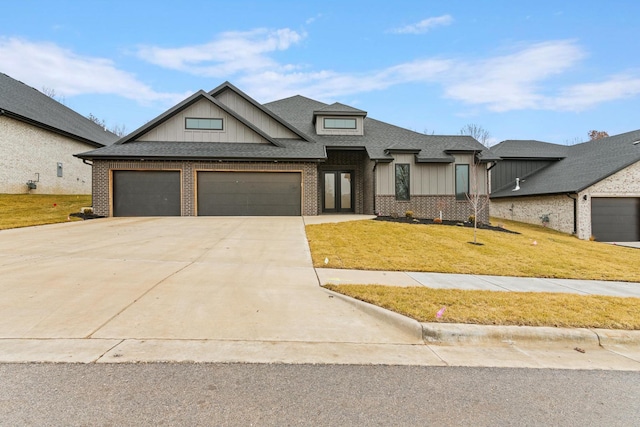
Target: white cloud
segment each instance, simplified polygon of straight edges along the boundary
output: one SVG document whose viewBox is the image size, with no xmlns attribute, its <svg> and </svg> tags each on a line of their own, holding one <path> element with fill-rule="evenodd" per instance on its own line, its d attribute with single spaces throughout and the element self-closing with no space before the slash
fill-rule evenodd
<svg viewBox="0 0 640 427">
<path fill-rule="evenodd" d="M 514 53 L 478 61 L 462 61 L 457 65 L 457 69 L 443 83 L 445 87 L 445 96 L 462 101 L 468 104 L 481 104 L 494 111 L 505 111 L 523 109 L 535 109 L 547 107 L 550 101 L 543 88 L 543 83 L 553 76 L 563 73 L 576 66 L 586 55 L 574 41 L 561 40 L 534 44 Z"/>
<path fill-rule="evenodd" d="M 589 83 L 571 86 L 563 90 L 559 96 L 550 101 L 549 108 L 560 110 L 579 111 L 593 107 L 601 103 L 628 98 L 640 95 L 640 75 L 624 74 L 610 76 L 607 80 L 596 83 Z"/>
<path fill-rule="evenodd" d="M 3 72 L 38 89 L 45 87 L 54 89 L 59 96 L 71 96 L 83 94 L 112 94 L 142 102 L 168 101 L 175 102 L 183 98 L 186 94 L 180 94 L 156 92 L 149 86 L 138 80 L 133 74 L 117 69 L 113 62 L 107 59 L 78 55 L 53 43 L 47 42 L 33 42 L 16 38 L 6 38 L 0 37 L 0 60 Z"/>
<path fill-rule="evenodd" d="M 149 62 L 166 68 L 188 72 L 192 74 L 208 77 L 224 78 L 229 75 L 240 72 L 245 73 L 253 73 L 281 67 L 278 63 L 267 55 L 272 52 L 285 50 L 303 40 L 307 35 L 286 28 L 277 30 L 257 29 L 246 32 L 224 32 L 215 40 L 205 44 L 175 48 L 164 48 L 153 46 L 144 46 L 139 48 L 138 53 L 139 57 Z"/>
<path fill-rule="evenodd" d="M 449 15 L 443 15 L 443 16 L 427 18 L 417 23 L 389 30 L 388 32 L 399 34 L 423 34 L 429 31 L 433 28 L 440 26 L 445 26 L 449 25 L 453 22 L 453 18 Z"/>
</svg>

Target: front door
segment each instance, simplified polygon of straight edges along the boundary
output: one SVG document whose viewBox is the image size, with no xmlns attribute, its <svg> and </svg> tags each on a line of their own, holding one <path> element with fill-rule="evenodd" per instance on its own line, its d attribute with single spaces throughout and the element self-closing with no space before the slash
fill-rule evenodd
<svg viewBox="0 0 640 427">
<path fill-rule="evenodd" d="M 327 213 L 336 212 L 353 212 L 353 171 L 323 171 L 323 198 L 322 203 L 323 207 L 322 211 Z"/>
</svg>

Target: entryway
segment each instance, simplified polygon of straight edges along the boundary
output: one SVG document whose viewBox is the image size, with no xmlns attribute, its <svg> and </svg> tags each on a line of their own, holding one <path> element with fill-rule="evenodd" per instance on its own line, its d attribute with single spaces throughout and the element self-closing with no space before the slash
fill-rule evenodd
<svg viewBox="0 0 640 427">
<path fill-rule="evenodd" d="M 322 213 L 331 213 L 354 212 L 353 171 L 322 171 L 322 178 L 323 187 L 322 192 Z"/>
</svg>

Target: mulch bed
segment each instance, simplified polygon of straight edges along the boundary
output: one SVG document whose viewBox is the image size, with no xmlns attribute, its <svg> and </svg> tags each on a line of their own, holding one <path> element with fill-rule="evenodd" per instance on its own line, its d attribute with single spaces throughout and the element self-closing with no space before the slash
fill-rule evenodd
<svg viewBox="0 0 640 427">
<path fill-rule="evenodd" d="M 471 222 L 463 222 L 459 221 L 443 220 L 442 223 L 436 223 L 431 219 L 401 217 L 379 216 L 374 219 L 380 221 L 392 222 L 408 224 L 439 225 L 437 226 L 453 226 L 473 228 L 474 224 Z M 513 234 L 521 234 L 501 227 L 478 223 L 477 228 L 479 229 L 503 232 Z"/>
</svg>

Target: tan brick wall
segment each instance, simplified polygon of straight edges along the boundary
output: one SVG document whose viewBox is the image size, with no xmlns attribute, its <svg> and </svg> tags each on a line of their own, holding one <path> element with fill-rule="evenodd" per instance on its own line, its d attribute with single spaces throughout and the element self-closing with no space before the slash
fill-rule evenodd
<svg viewBox="0 0 640 427">
<path fill-rule="evenodd" d="M 318 185 L 317 172 L 317 167 L 315 163 L 280 162 L 226 162 L 194 161 L 115 161 L 95 160 L 93 174 L 93 196 L 94 212 L 99 215 L 110 216 L 110 170 L 180 170 L 182 182 L 182 203 L 181 212 L 182 216 L 192 216 L 196 215 L 195 180 L 195 171 L 271 171 L 275 172 L 298 171 L 302 173 L 302 215 L 316 215 L 318 210 L 317 199 L 317 189 Z"/>
<path fill-rule="evenodd" d="M 94 149 L 92 146 L 5 116 L 0 116 L 0 193 L 18 194 L 30 192 L 36 194 L 91 194 L 91 167 L 83 163 L 81 159 L 76 158 L 72 155 Z M 36 189 L 29 191 L 26 184 L 29 180 L 36 180 L 36 174 L 40 174 Z M 57 177 L 57 166 L 58 162 L 62 163 L 63 171 L 63 177 Z"/>
<path fill-rule="evenodd" d="M 591 201 L 592 197 L 640 197 L 640 161 L 610 176 L 579 193 L 578 198 L 578 218 L 579 222 L 578 233 L 578 237 L 582 239 L 589 239 L 592 233 L 591 226 Z"/>
<path fill-rule="evenodd" d="M 423 196 L 411 195 L 410 201 L 400 201 L 396 200 L 395 196 L 379 196 L 376 196 L 376 209 L 379 215 L 386 216 L 405 216 L 406 211 L 413 211 L 415 217 L 431 219 L 438 217 L 441 210 L 444 220 L 463 221 L 467 221 L 473 213 L 473 209 L 468 201 L 459 201 L 452 195 L 439 195 Z M 486 206 L 478 215 L 478 220 L 484 223 L 489 223 L 489 210 Z"/>
<path fill-rule="evenodd" d="M 550 221 L 549 227 L 562 232 L 569 233 L 574 233 L 574 215 L 573 200 L 566 195 L 553 195 L 498 199 L 491 200 L 491 216 L 519 221 L 528 223 L 541 225 L 540 215 L 549 214 Z M 640 197 L 640 161 L 608 177 L 577 194 L 571 196 L 577 199 L 576 206 L 577 213 L 576 236 L 581 239 L 589 239 L 592 233 L 591 228 L 591 197 Z"/>
<path fill-rule="evenodd" d="M 566 195 L 556 195 L 552 196 L 539 196 L 497 199 L 491 200 L 490 211 L 490 215 L 493 217 L 501 218 L 538 225 L 542 225 L 541 215 L 549 215 L 549 220 L 548 227 L 559 231 L 571 234 L 574 228 L 573 219 L 573 200 Z"/>
</svg>

